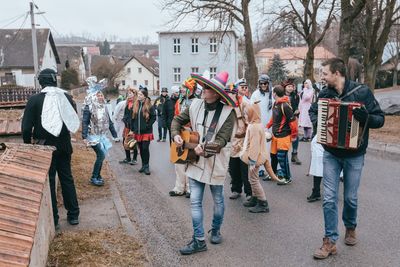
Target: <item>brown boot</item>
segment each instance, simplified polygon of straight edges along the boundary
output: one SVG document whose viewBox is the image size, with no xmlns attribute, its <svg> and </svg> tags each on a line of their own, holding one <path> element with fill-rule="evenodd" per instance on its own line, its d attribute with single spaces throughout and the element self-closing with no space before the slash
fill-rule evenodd
<svg viewBox="0 0 400 267">
<path fill-rule="evenodd" d="M 345 239 L 344 241 L 346 245 L 351 246 L 353 246 L 357 244 L 357 242 L 355 228 L 346 228 Z"/>
<path fill-rule="evenodd" d="M 320 248 L 315 251 L 313 255 L 315 259 L 324 259 L 328 257 L 329 255 L 333 255 L 337 254 L 336 245 L 330 241 L 328 237 L 324 237 L 323 240 L 323 244 Z"/>
</svg>

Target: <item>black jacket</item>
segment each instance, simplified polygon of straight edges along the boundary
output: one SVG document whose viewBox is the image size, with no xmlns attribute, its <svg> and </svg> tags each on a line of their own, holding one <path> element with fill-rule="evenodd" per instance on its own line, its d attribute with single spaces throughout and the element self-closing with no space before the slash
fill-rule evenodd
<svg viewBox="0 0 400 267">
<path fill-rule="evenodd" d="M 364 104 L 369 114 L 369 118 L 367 124 L 367 128 L 365 134 L 363 138 L 363 142 L 357 150 L 348 150 L 342 149 L 332 148 L 325 146 L 324 147 L 325 150 L 338 157 L 352 157 L 359 156 L 366 153 L 366 150 L 368 146 L 369 132 L 369 128 L 381 128 L 384 124 L 384 114 L 370 89 L 366 85 L 362 85 L 357 91 L 346 97 L 342 99 L 342 101 L 349 102 L 359 102 Z M 340 97 L 337 92 L 334 88 L 326 87 L 321 90 L 317 98 L 331 98 Z M 310 118 L 313 124 L 314 128 L 316 128 L 318 117 L 318 103 L 316 102 L 311 105 L 309 112 Z M 343 96 L 348 92 L 360 84 L 346 79 L 344 90 L 341 96 Z"/>
<path fill-rule="evenodd" d="M 162 119 L 164 122 L 167 128 L 171 128 L 171 124 L 175 114 L 175 105 L 178 98 L 177 98 L 172 97 L 167 99 L 163 106 Z"/>
<path fill-rule="evenodd" d="M 45 145 L 55 146 L 58 151 L 66 153 L 72 153 L 71 137 L 70 133 L 65 124 L 63 124 L 62 129 L 59 136 L 55 137 L 44 129 L 41 123 L 41 117 L 45 93 L 39 93 L 30 97 L 25 108 L 25 109 L 21 125 L 22 134 L 24 143 L 30 144 L 32 141 L 32 137 L 36 140 L 43 140 Z M 76 111 L 76 106 L 70 95 L 65 94 L 68 100 Z"/>
<path fill-rule="evenodd" d="M 298 109 L 300 98 L 297 92 L 297 90 L 294 91 L 289 95 L 290 103 L 291 106 L 294 113 Z"/>
<path fill-rule="evenodd" d="M 150 115 L 148 121 L 146 121 L 143 115 L 142 108 L 143 103 L 139 101 L 139 111 L 134 118 L 132 118 L 131 126 L 131 130 L 136 134 L 148 134 L 152 133 L 153 123 L 155 122 L 156 118 L 156 114 L 154 106 L 151 106 L 150 111 Z"/>
<path fill-rule="evenodd" d="M 92 115 L 89 109 L 89 106 L 86 105 L 83 110 L 82 115 L 82 138 L 85 140 L 90 132 L 89 126 L 90 124 L 91 115 Z M 114 138 L 117 138 L 117 134 L 112 121 L 107 111 L 109 122 L 109 129 L 111 133 Z"/>
</svg>

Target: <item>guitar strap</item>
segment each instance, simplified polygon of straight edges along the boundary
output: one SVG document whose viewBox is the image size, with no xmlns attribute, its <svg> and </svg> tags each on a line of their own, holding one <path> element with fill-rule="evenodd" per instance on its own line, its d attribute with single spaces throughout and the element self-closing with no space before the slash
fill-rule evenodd
<svg viewBox="0 0 400 267">
<path fill-rule="evenodd" d="M 209 128 L 205 136 L 203 136 L 203 142 L 209 142 L 212 138 L 215 132 L 217 124 L 221 114 L 223 107 L 223 105 L 220 101 L 217 106 L 216 110 L 213 117 Z M 205 126 L 205 123 L 207 119 L 208 113 L 208 112 L 209 111 L 205 110 L 204 120 L 203 122 L 203 126 Z"/>
</svg>

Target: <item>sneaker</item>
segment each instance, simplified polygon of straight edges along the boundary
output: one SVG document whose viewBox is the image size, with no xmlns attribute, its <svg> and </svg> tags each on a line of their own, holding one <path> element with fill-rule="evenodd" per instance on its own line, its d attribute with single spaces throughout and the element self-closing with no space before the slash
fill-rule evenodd
<svg viewBox="0 0 400 267">
<path fill-rule="evenodd" d="M 236 192 L 232 192 L 231 196 L 228 198 L 233 200 L 238 198 L 242 195 L 240 193 Z"/>
<path fill-rule="evenodd" d="M 291 179 L 287 179 L 285 178 L 280 181 L 278 183 L 277 181 L 277 185 L 287 185 L 291 183 L 293 181 Z"/>
<path fill-rule="evenodd" d="M 210 233 L 211 231 L 210 242 L 213 244 L 220 244 L 222 242 L 222 238 L 221 234 L 219 230 L 212 229 L 207 232 Z"/>
<path fill-rule="evenodd" d="M 311 202 L 315 202 L 316 201 L 321 200 L 321 197 L 320 193 L 315 193 L 313 189 L 313 191 L 311 195 L 307 197 L 307 201 L 311 203 Z"/>
<path fill-rule="evenodd" d="M 190 243 L 189 242 L 186 246 L 179 250 L 182 256 L 183 255 L 190 255 L 199 252 L 205 251 L 207 250 L 207 246 L 205 240 L 199 240 L 193 237 L 193 238 Z"/>
<path fill-rule="evenodd" d="M 131 165 L 136 165 L 137 164 L 137 160 L 136 159 L 132 159 L 129 163 Z"/>
<path fill-rule="evenodd" d="M 271 181 L 272 179 L 269 175 L 265 175 L 262 179 L 264 181 Z"/>
<path fill-rule="evenodd" d="M 96 186 L 103 186 L 104 184 L 104 180 L 97 178 L 92 177 L 90 180 L 91 184 L 92 184 Z"/>
<path fill-rule="evenodd" d="M 180 192 L 174 191 L 173 190 L 169 192 L 169 196 L 173 197 L 178 196 L 183 196 L 184 194 L 184 192 Z"/>
<path fill-rule="evenodd" d="M 129 159 L 125 159 L 121 161 L 118 162 L 121 164 L 125 164 L 130 163 L 130 160 Z"/>
<path fill-rule="evenodd" d="M 243 201 L 243 206 L 246 207 L 253 207 L 257 205 L 257 198 L 255 197 L 250 197 L 249 199 L 244 202 Z"/>
<path fill-rule="evenodd" d="M 166 139 L 162 139 L 161 142 L 166 142 Z"/>
</svg>

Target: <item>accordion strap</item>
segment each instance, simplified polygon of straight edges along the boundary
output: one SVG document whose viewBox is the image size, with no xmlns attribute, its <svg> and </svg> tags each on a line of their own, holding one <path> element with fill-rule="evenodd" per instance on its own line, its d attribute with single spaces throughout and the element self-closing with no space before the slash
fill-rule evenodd
<svg viewBox="0 0 400 267">
<path fill-rule="evenodd" d="M 355 92 L 360 88 L 363 86 L 361 85 L 359 85 L 357 86 L 348 92 L 343 96 L 341 97 L 336 98 L 339 100 L 345 99 L 344 98 L 349 96 Z"/>
</svg>

